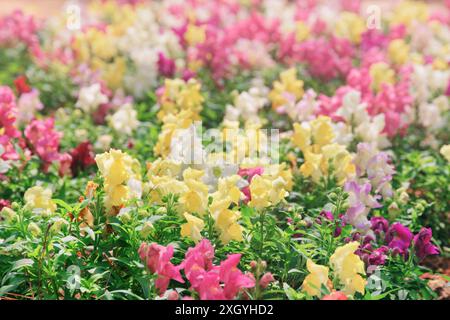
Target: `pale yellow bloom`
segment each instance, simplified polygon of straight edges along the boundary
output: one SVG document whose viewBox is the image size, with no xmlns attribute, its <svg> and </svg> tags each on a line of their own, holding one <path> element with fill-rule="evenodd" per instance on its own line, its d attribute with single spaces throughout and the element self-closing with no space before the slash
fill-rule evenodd
<svg viewBox="0 0 450 320">
<path fill-rule="evenodd" d="M 395 82 L 395 73 L 386 63 L 382 62 L 379 62 L 372 65 L 369 72 L 372 79 L 372 88 L 376 91 L 380 90 L 382 84 L 394 84 Z"/>
<path fill-rule="evenodd" d="M 49 189 L 45 189 L 40 186 L 36 186 L 31 188 L 26 191 L 24 196 L 25 204 L 26 208 L 31 209 L 35 213 L 45 215 L 49 215 L 55 212 L 57 207 L 55 203 L 52 200 L 52 191 Z"/>
<path fill-rule="evenodd" d="M 296 24 L 296 29 L 295 36 L 296 34 L 296 39 L 298 42 L 302 42 L 304 41 L 309 37 L 310 33 L 309 27 L 303 22 L 301 21 L 297 21 Z"/>
<path fill-rule="evenodd" d="M 361 41 L 361 37 L 362 33 L 366 30 L 366 25 L 363 19 L 358 15 L 354 13 L 350 12 L 343 12 L 339 17 L 335 26 L 335 33 L 340 37 L 345 38 L 358 45 Z"/>
<path fill-rule="evenodd" d="M 422 2 L 416 1 L 411 1 L 402 1 L 395 9 L 391 19 L 391 25 L 404 24 L 408 26 L 414 21 L 422 21 L 422 22 L 427 20 L 429 15 L 427 4 Z"/>
<path fill-rule="evenodd" d="M 440 152 L 449 163 L 450 161 L 450 145 L 445 145 L 441 147 Z"/>
<path fill-rule="evenodd" d="M 197 26 L 193 24 L 189 24 L 187 28 L 186 32 L 184 36 L 185 40 L 186 41 L 188 45 L 193 46 L 200 44 L 204 42 L 206 38 L 206 34 L 205 27 L 201 26 Z"/>
<path fill-rule="evenodd" d="M 184 213 L 184 216 L 187 221 L 188 222 L 182 225 L 181 226 L 181 236 L 183 237 L 187 237 L 191 239 L 196 243 L 202 239 L 201 232 L 205 225 L 203 220 L 188 213 Z"/>
<path fill-rule="evenodd" d="M 295 68 L 291 68 L 280 73 L 280 80 L 274 82 L 272 91 L 269 94 L 269 99 L 271 100 L 273 108 L 277 108 L 289 102 L 286 98 L 286 94 L 292 96 L 295 101 L 299 100 L 303 96 L 304 92 L 303 86 L 304 84 L 302 80 L 298 80 L 296 76 L 297 72 Z"/>
<path fill-rule="evenodd" d="M 332 267 L 335 275 L 339 280 L 340 284 L 343 285 L 343 292 L 348 295 L 353 295 L 356 291 L 364 295 L 366 281 L 364 279 L 361 275 L 365 275 L 364 263 L 359 256 L 354 253 L 359 248 L 359 243 L 355 241 L 356 242 L 351 242 L 343 246 L 337 248 L 334 253 L 330 258 L 330 264 Z"/>
<path fill-rule="evenodd" d="M 309 296 L 321 296 L 321 292 L 322 286 L 328 287 L 328 283 L 329 279 L 328 276 L 329 272 L 329 268 L 321 265 L 315 264 L 312 260 L 308 259 L 307 262 L 307 269 L 309 273 L 305 278 L 302 285 L 302 290 L 306 292 Z"/>
<path fill-rule="evenodd" d="M 388 50 L 389 57 L 390 59 L 394 64 L 401 65 L 407 62 L 409 54 L 409 47 L 403 39 L 397 39 L 392 41 L 389 45 Z"/>
<path fill-rule="evenodd" d="M 202 176 L 204 175 L 204 171 L 187 168 L 183 173 L 184 182 L 188 190 L 183 194 L 181 196 L 179 200 L 184 209 L 190 213 L 196 213 L 202 215 L 207 211 L 208 201 L 208 186 L 201 181 Z"/>
<path fill-rule="evenodd" d="M 215 225 L 220 234 L 220 239 L 223 244 L 227 244 L 230 240 L 238 241 L 242 241 L 243 238 L 242 235 L 243 228 L 237 222 L 240 217 L 240 212 L 227 209 L 215 213 Z"/>
</svg>

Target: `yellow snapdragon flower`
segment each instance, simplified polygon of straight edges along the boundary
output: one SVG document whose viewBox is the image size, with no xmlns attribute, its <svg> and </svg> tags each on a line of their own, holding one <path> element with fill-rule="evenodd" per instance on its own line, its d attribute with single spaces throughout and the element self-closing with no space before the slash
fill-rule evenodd
<svg viewBox="0 0 450 320">
<path fill-rule="evenodd" d="M 180 195 L 188 192 L 188 188 L 184 182 L 180 181 L 175 178 L 167 176 L 154 176 L 152 175 L 149 179 L 150 197 L 152 201 L 158 204 L 163 204 L 163 198 L 169 194 L 176 195 Z M 181 210 L 181 208 L 177 208 L 177 210 Z"/>
<path fill-rule="evenodd" d="M 322 286 L 328 286 L 329 279 L 328 276 L 329 272 L 329 268 L 321 265 L 316 264 L 311 260 L 307 258 L 307 269 L 309 273 L 305 278 L 302 285 L 302 291 L 306 292 L 309 296 L 321 296 L 321 290 Z"/>
<path fill-rule="evenodd" d="M 358 15 L 352 12 L 343 12 L 339 17 L 335 25 L 335 32 L 337 36 L 348 39 L 353 43 L 358 44 L 361 42 L 361 37 L 362 33 L 364 33 L 366 29 L 366 25 L 363 19 Z"/>
<path fill-rule="evenodd" d="M 25 193 L 24 197 L 25 203 L 25 207 L 31 210 L 35 213 L 41 214 L 45 216 L 49 215 L 55 212 L 57 208 L 56 204 L 52 200 L 52 191 L 49 189 L 45 189 L 40 186 L 36 186 L 28 189 Z"/>
<path fill-rule="evenodd" d="M 290 95 L 294 97 L 296 102 L 298 100 L 303 96 L 304 92 L 303 86 L 304 84 L 302 80 L 298 80 L 296 76 L 297 72 L 295 68 L 291 68 L 280 73 L 280 80 L 274 82 L 272 91 L 269 94 L 269 98 L 272 103 L 272 107 L 276 109 L 277 108 L 289 102 L 286 98 L 286 95 Z"/>
<path fill-rule="evenodd" d="M 199 115 L 190 110 L 184 110 L 176 114 L 167 114 L 163 119 L 163 125 L 156 144 L 154 148 L 154 153 L 164 158 L 168 156 L 171 150 L 171 142 L 174 135 L 177 129 L 185 129 L 189 127 L 198 119 Z"/>
<path fill-rule="evenodd" d="M 359 256 L 354 253 L 359 248 L 359 243 L 355 241 L 337 248 L 334 253 L 330 258 L 330 264 L 332 267 L 335 275 L 339 280 L 340 284 L 344 286 L 342 291 L 348 295 L 353 295 L 356 291 L 364 295 L 366 280 L 360 275 L 365 275 L 364 263 Z"/>
<path fill-rule="evenodd" d="M 352 163 L 352 157 L 345 147 L 336 143 L 332 143 L 335 137 L 335 133 L 331 124 L 331 118 L 325 116 L 321 116 L 311 121 L 300 124 L 294 123 L 294 132 L 291 139 L 293 144 L 298 147 L 303 152 L 304 158 L 304 162 L 299 169 L 304 177 L 311 177 L 314 182 L 318 183 L 322 177 L 331 174 L 330 165 L 333 169 L 333 173 L 339 184 L 343 184 L 349 176 L 353 175 L 355 171 L 355 167 Z"/>
<path fill-rule="evenodd" d="M 191 79 L 186 82 L 181 79 L 166 79 L 164 85 L 164 91 L 160 99 L 160 110 L 157 115 L 159 120 L 164 121 L 164 117 L 169 114 L 175 115 L 184 110 L 188 110 L 192 112 L 196 120 L 200 120 L 199 114 L 202 110 L 202 105 L 204 101 L 204 98 L 201 93 L 201 84 L 194 79 Z"/>
<path fill-rule="evenodd" d="M 216 221 L 215 225 L 220 234 L 220 239 L 223 244 L 228 244 L 231 240 L 238 241 L 242 241 L 243 239 L 242 235 L 243 227 L 237 223 L 240 217 L 240 212 L 226 209 L 217 213 L 215 217 L 215 221 Z"/>
<path fill-rule="evenodd" d="M 408 44 L 402 39 L 397 39 L 390 42 L 388 49 L 388 54 L 390 59 L 394 64 L 401 65 L 407 62 L 410 50 Z"/>
<path fill-rule="evenodd" d="M 184 216 L 187 221 L 188 222 L 182 225 L 181 226 L 181 236 L 183 237 L 187 237 L 191 239 L 196 243 L 202 239 L 201 232 L 205 225 L 203 220 L 188 213 L 184 213 Z"/>
<path fill-rule="evenodd" d="M 445 145 L 441 147 L 440 152 L 449 163 L 450 161 L 450 145 Z"/>
<path fill-rule="evenodd" d="M 105 198 L 105 205 L 110 214 L 112 208 L 121 206 L 132 196 L 129 187 L 125 184 L 132 178 L 140 181 L 139 168 L 139 162 L 120 150 L 111 149 L 110 151 L 96 156 L 95 159 L 100 172 L 104 179 L 104 187 L 106 195 Z"/>
<path fill-rule="evenodd" d="M 257 175 L 251 180 L 250 187 L 251 199 L 248 204 L 251 207 L 258 209 L 263 209 L 263 208 L 278 204 L 281 201 L 289 194 L 284 188 L 286 184 L 284 180 L 281 176 L 277 177 L 262 175 L 264 176 Z"/>
<path fill-rule="evenodd" d="M 186 32 L 184 36 L 185 40 L 189 46 L 194 46 L 201 43 L 205 42 L 206 38 L 206 32 L 205 27 L 201 26 L 197 26 L 193 24 L 189 24 L 187 28 Z"/>
<path fill-rule="evenodd" d="M 383 83 L 384 84 L 394 84 L 395 82 L 395 73 L 386 63 L 382 62 L 377 62 L 379 63 L 372 64 L 369 71 L 372 81 L 372 87 L 375 91 L 379 91 Z"/>
<path fill-rule="evenodd" d="M 300 148 L 300 150 L 305 151 L 313 145 L 320 147 L 331 143 L 335 137 L 333 129 L 331 125 L 331 118 L 324 116 L 320 116 L 313 120 L 308 123 L 294 123 L 294 133 L 292 137 L 292 141 L 294 145 Z"/>
<path fill-rule="evenodd" d="M 197 213 L 203 216 L 207 210 L 208 206 L 208 186 L 201 181 L 202 176 L 204 175 L 204 171 L 187 168 L 183 173 L 184 182 L 188 190 L 180 196 L 180 203 L 187 212 L 192 213 Z"/>
<path fill-rule="evenodd" d="M 302 42 L 309 38 L 310 32 L 310 30 L 308 26 L 302 21 L 297 21 L 296 24 L 295 34 L 297 43 L 298 42 Z"/>
</svg>

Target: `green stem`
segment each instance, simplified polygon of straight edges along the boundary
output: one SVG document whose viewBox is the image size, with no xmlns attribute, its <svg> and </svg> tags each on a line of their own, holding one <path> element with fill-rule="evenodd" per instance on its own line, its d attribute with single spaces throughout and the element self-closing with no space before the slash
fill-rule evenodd
<svg viewBox="0 0 450 320">
<path fill-rule="evenodd" d="M 260 259 L 262 262 L 263 258 L 264 240 L 264 230 L 265 214 L 265 210 L 261 210 L 260 215 L 260 234 L 261 238 L 260 249 Z"/>
</svg>

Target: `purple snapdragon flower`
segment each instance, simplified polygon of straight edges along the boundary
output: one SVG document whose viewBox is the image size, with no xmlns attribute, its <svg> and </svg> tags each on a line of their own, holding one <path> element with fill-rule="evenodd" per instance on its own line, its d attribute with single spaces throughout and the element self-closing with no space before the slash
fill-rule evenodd
<svg viewBox="0 0 450 320">
<path fill-rule="evenodd" d="M 389 248 L 392 249 L 394 254 L 398 253 L 399 254 L 405 256 L 407 255 L 409 247 L 413 238 L 413 235 L 409 228 L 397 222 L 391 225 L 385 237 L 385 241 Z"/>
<path fill-rule="evenodd" d="M 418 256 L 420 260 L 422 260 L 426 257 L 430 255 L 436 255 L 440 253 L 438 248 L 434 245 L 431 242 L 432 235 L 432 231 L 431 228 L 422 228 L 419 232 L 419 233 L 414 236 L 414 243 L 416 255 Z"/>
<path fill-rule="evenodd" d="M 380 235 L 382 233 L 386 234 L 389 228 L 389 224 L 388 220 L 382 217 L 372 217 L 370 221 L 371 222 L 371 226 L 372 232 L 373 230 L 376 235 Z"/>
</svg>

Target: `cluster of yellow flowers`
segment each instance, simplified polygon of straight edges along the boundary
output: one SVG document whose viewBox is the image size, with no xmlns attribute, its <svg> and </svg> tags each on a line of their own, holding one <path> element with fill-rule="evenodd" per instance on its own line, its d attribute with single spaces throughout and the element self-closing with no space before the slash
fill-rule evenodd
<svg viewBox="0 0 450 320">
<path fill-rule="evenodd" d="M 393 12 L 393 13 L 389 20 L 391 25 L 396 26 L 394 25 L 404 24 L 408 26 L 415 21 L 422 21 L 422 22 L 427 20 L 429 16 L 428 7 L 426 3 L 417 1 L 413 1 L 407 0 L 409 1 L 403 1 L 398 4 Z"/>
<path fill-rule="evenodd" d="M 224 121 L 221 133 L 221 137 L 223 144 L 227 146 L 227 153 L 222 156 L 231 163 L 240 163 L 245 162 L 245 160 L 257 157 L 262 158 L 265 156 L 270 156 L 270 148 L 269 138 L 266 131 L 261 129 L 262 125 L 248 120 L 245 124 L 244 129 L 240 129 L 239 121 Z"/>
<path fill-rule="evenodd" d="M 340 15 L 336 23 L 335 28 L 335 32 L 337 36 L 350 40 L 352 43 L 359 44 L 361 41 L 361 36 L 366 30 L 366 26 L 365 22 L 362 17 L 361 17 L 355 13 L 351 12 L 344 12 L 340 14 Z"/>
<path fill-rule="evenodd" d="M 330 262 L 335 278 L 338 279 L 339 283 L 342 287 L 342 291 L 347 295 L 353 295 L 357 292 L 364 294 L 366 280 L 361 276 L 365 274 L 364 264 L 360 257 L 354 253 L 359 247 L 359 242 L 352 242 L 337 248 L 334 253 L 330 258 Z M 311 296 L 321 296 L 322 285 L 331 290 L 331 282 L 329 279 L 329 267 L 316 264 L 311 260 L 307 259 L 307 268 L 309 273 L 305 278 L 302 286 L 302 290 Z"/>
<path fill-rule="evenodd" d="M 121 87 L 125 72 L 126 72 L 126 61 L 124 57 L 119 55 L 114 35 L 111 33 L 111 29 L 107 27 L 106 30 L 100 30 L 95 28 L 91 28 L 85 32 L 81 32 L 76 35 L 73 44 L 73 48 L 77 54 L 78 61 L 88 62 L 91 68 L 96 71 L 100 71 L 102 77 L 110 88 L 115 90 Z"/>
<path fill-rule="evenodd" d="M 202 109 L 202 104 L 204 99 L 200 91 L 201 87 L 200 83 L 192 79 L 187 82 L 180 79 L 176 79 L 172 80 L 168 79 L 165 83 L 164 91 L 160 98 L 160 109 L 158 117 L 163 123 L 158 139 L 157 143 L 154 148 L 155 154 L 163 157 L 167 157 L 171 150 L 170 146 L 174 135 L 177 130 L 189 128 L 196 121 L 200 120 L 200 113 Z"/>
<path fill-rule="evenodd" d="M 105 199 L 105 204 L 108 214 L 114 215 L 118 213 L 121 207 L 127 201 L 135 197 L 136 195 L 129 181 L 140 181 L 140 165 L 137 160 L 119 150 L 111 149 L 111 150 L 95 157 L 96 162 L 100 172 L 104 179 L 104 189 L 106 194 Z"/>
<path fill-rule="evenodd" d="M 264 174 L 255 176 L 252 180 L 249 187 L 251 196 L 251 199 L 247 205 L 256 209 L 261 209 L 278 204 L 282 200 L 287 197 L 293 186 L 292 173 L 291 169 L 284 163 L 280 164 L 275 164 L 264 167 Z"/>
<path fill-rule="evenodd" d="M 78 61 L 86 63 L 87 62 L 92 69 L 100 72 L 102 78 L 110 88 L 114 90 L 121 87 L 126 70 L 126 59 L 120 54 L 118 46 L 118 40 L 133 23 L 135 19 L 135 10 L 130 6 L 123 6 L 119 7 L 115 1 L 110 1 L 98 7 L 98 11 L 101 16 L 101 18 L 109 22 L 103 29 L 92 27 L 85 31 L 76 32 L 72 46 L 77 55 Z"/>
<path fill-rule="evenodd" d="M 292 143 L 303 152 L 304 158 L 304 162 L 300 168 L 302 175 L 306 177 L 311 177 L 314 182 L 318 183 L 322 177 L 327 176 L 333 173 L 339 184 L 343 184 L 347 179 L 353 175 L 355 171 L 355 167 L 352 163 L 352 155 L 346 150 L 345 146 L 333 142 L 335 134 L 331 125 L 331 118 L 324 116 L 320 116 L 310 122 L 294 123 L 294 133 L 292 137 Z M 330 165 L 333 169 L 333 172 L 330 172 Z"/>
<path fill-rule="evenodd" d="M 272 103 L 272 107 L 275 109 L 288 103 L 289 102 L 287 98 L 288 96 L 292 96 L 296 102 L 301 99 L 304 93 L 303 85 L 304 85 L 302 80 L 297 79 L 297 72 L 295 68 L 291 68 L 280 73 L 280 80 L 273 83 L 273 89 L 269 94 L 269 98 Z"/>
<path fill-rule="evenodd" d="M 192 239 L 197 242 L 202 239 L 200 233 L 203 229 L 205 224 L 202 218 L 209 212 L 215 221 L 215 226 L 220 235 L 220 238 L 223 243 L 227 243 L 231 240 L 242 241 L 242 228 L 237 222 L 240 216 L 238 211 L 228 209 L 233 204 L 238 204 L 242 196 L 237 184 L 241 177 L 237 175 L 230 176 L 218 179 L 218 185 L 216 193 L 209 194 L 207 185 L 201 181 L 205 171 L 188 168 L 182 172 L 182 182 L 178 178 L 182 170 L 180 164 L 168 159 L 157 159 L 151 166 L 148 173 L 150 194 L 150 200 L 161 205 L 163 197 L 171 194 L 180 196 L 176 209 L 178 212 L 182 212 L 187 222 L 181 226 L 181 235 Z M 208 206 L 209 196 L 212 196 L 212 203 Z"/>
<path fill-rule="evenodd" d="M 204 99 L 201 93 L 201 84 L 194 79 L 187 80 L 187 82 L 181 79 L 166 79 L 164 83 L 164 89 L 162 94 L 159 98 L 159 102 L 160 110 L 157 115 L 159 120 L 163 121 L 165 116 L 169 114 L 175 115 L 184 110 L 189 110 L 198 116 L 202 109 L 202 106 Z"/>
</svg>

